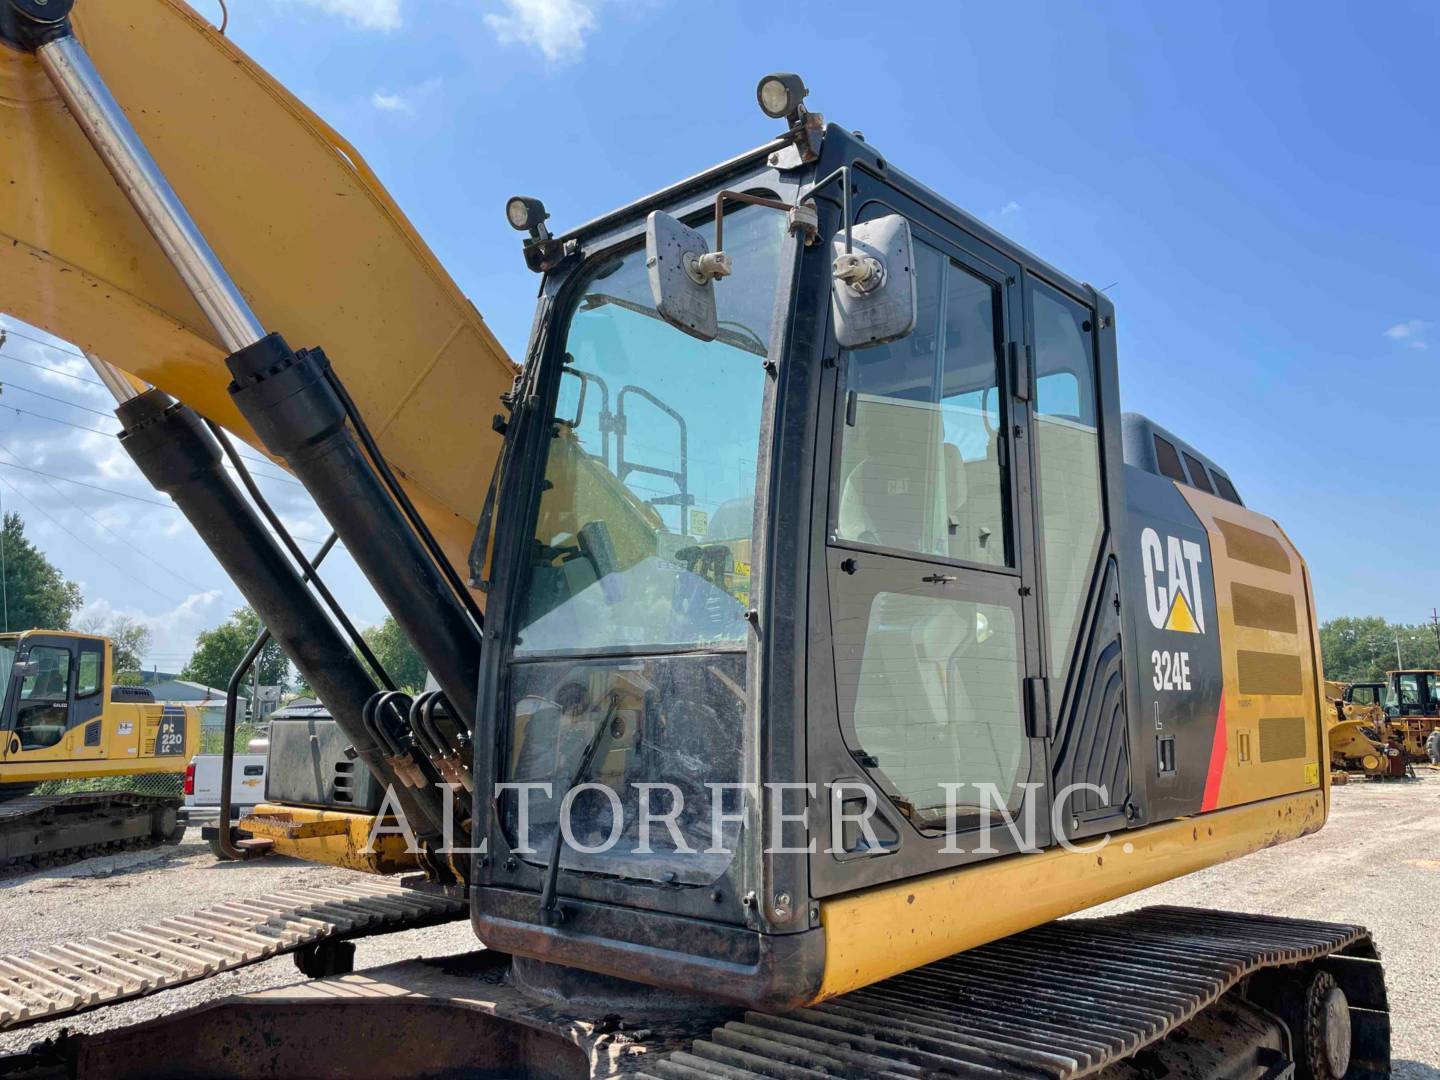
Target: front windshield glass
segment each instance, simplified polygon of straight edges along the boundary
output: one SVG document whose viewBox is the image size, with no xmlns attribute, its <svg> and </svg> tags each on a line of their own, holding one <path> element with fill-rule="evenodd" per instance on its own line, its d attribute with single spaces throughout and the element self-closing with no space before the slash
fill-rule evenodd
<svg viewBox="0 0 1440 1080">
<path fill-rule="evenodd" d="M 564 334 L 565 365 L 555 410 L 541 502 L 520 609 L 516 655 L 685 646 L 741 646 L 746 639 L 757 457 L 765 379 L 762 361 L 768 351 L 785 217 L 767 208 L 746 206 L 726 216 L 725 240 L 734 273 L 716 284 L 720 336 L 703 343 L 660 320 L 652 302 L 643 246 L 590 268 Z M 700 228 L 713 242 L 713 219 Z"/>
<path fill-rule="evenodd" d="M 1421 703 L 1420 677 L 1416 674 L 1408 673 L 1399 675 L 1398 679 L 1399 689 L 1398 699 L 1395 693 L 1393 683 L 1388 702 L 1393 705 L 1397 704 L 1403 708 L 1409 708 L 1418 707 Z"/>
<path fill-rule="evenodd" d="M 726 216 L 725 241 L 734 273 L 716 284 L 720 336 L 703 343 L 658 319 L 641 247 L 587 267 L 563 336 L 564 367 L 551 429 L 543 491 L 521 592 L 509 687 L 508 779 L 521 789 L 501 794 L 504 826 L 515 854 L 543 867 L 561 841 L 559 865 L 568 871 L 699 887 L 724 875 L 739 845 L 741 826 L 723 815 L 733 810 L 743 776 L 752 541 L 765 374 L 786 218 L 770 209 L 748 206 Z M 667 815 L 667 827 L 648 828 L 650 814 Z"/>
</svg>

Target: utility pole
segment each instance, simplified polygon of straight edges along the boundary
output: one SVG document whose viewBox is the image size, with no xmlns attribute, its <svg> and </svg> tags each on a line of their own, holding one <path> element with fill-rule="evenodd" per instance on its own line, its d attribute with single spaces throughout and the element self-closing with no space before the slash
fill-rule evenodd
<svg viewBox="0 0 1440 1080">
<path fill-rule="evenodd" d="M 1394 634 L 1397 660 L 1397 670 L 1404 670 L 1404 665 L 1401 650 L 1400 637 L 1397 630 Z"/>
<path fill-rule="evenodd" d="M 1440 612 L 1436 608 L 1432 607 L 1432 611 L 1431 628 L 1436 638 L 1437 648 L 1437 653 L 1440 653 Z"/>
</svg>

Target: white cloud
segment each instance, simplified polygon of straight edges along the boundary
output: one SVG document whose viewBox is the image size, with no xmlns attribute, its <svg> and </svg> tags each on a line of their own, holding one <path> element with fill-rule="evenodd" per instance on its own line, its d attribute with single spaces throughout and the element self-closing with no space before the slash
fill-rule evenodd
<svg viewBox="0 0 1440 1080">
<path fill-rule="evenodd" d="M 371 96 L 371 104 L 375 109 L 385 112 L 413 115 L 429 104 L 440 92 L 443 82 L 438 78 L 431 78 L 420 83 L 392 90 L 387 88 L 376 89 Z"/>
<path fill-rule="evenodd" d="M 389 31 L 397 29 L 401 26 L 400 0 L 303 0 L 303 2 L 328 14 L 335 15 L 362 29 Z"/>
<path fill-rule="evenodd" d="M 149 628 L 151 637 L 148 655 L 141 658 L 147 669 L 156 668 L 162 671 L 178 671 L 193 649 L 198 632 L 218 623 L 226 613 L 219 603 L 223 595 L 221 590 L 215 589 L 191 594 L 170 610 L 152 614 L 138 608 L 118 607 L 103 597 L 88 602 L 74 618 L 73 623 L 78 626 L 97 626 L 101 632 L 117 616 L 129 617 Z"/>
<path fill-rule="evenodd" d="M 1011 200 L 999 209 L 999 216 L 1006 216 L 1020 212 L 1022 208 L 1018 202 Z"/>
<path fill-rule="evenodd" d="M 536 48 L 552 63 L 574 61 L 584 52 L 586 35 L 596 28 L 595 0 L 502 0 L 506 12 L 486 14 L 485 19 L 502 45 L 519 44 Z"/>
<path fill-rule="evenodd" d="M 1412 319 L 1393 325 L 1384 331 L 1385 336 L 1393 341 L 1401 343 L 1415 351 L 1425 351 L 1429 348 L 1426 333 L 1429 324 L 1419 319 Z"/>
</svg>

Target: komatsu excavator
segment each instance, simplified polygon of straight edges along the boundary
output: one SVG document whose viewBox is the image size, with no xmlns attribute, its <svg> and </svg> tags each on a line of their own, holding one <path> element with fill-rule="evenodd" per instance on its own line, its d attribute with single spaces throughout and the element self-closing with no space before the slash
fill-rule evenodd
<svg viewBox="0 0 1440 1080">
<path fill-rule="evenodd" d="M 1151 908 L 1101 920 L 1060 917 L 1319 830 L 1330 800 L 1321 669 L 1308 569 L 1292 543 L 1209 456 L 1119 405 L 1115 310 L 1107 297 L 1018 247 L 900 169 L 876 146 L 809 110 L 798 76 L 766 76 L 756 94 L 776 130 L 764 144 L 563 233 L 532 197 L 506 204 L 540 295 L 525 362 L 517 369 L 354 149 L 179 0 L 4 0 L 0 302 L 16 315 L 80 345 L 119 400 L 123 445 L 157 488 L 170 494 L 332 713 L 340 750 L 319 759 L 320 736 L 271 742 L 271 798 L 250 823 L 277 850 L 410 877 L 379 903 L 403 912 L 405 895 L 466 905 L 481 951 L 340 975 L 43 1046 L 3 1066 L 32 1075 L 856 1077 L 1368 1077 L 1389 1075 L 1389 1014 L 1375 945 L 1362 927 L 1197 909 Z M 411 700 L 357 660 L 315 565 L 221 467 L 233 432 L 301 480 L 427 664 L 437 688 Z M 70 994 L 90 1008 L 130 971 L 163 971 L 212 928 L 211 958 L 252 947 L 283 904 L 236 899 L 206 917 L 127 937 L 110 952 L 44 950 L 10 966 L 0 996 Z M 356 771 L 374 781 L 378 803 L 356 804 Z"/>
<path fill-rule="evenodd" d="M 157 703 L 150 689 L 115 684 L 114 648 L 106 637 L 67 631 L 34 630 L 0 636 L 0 839 L 0 871 L 46 867 L 102 853 L 178 840 L 185 829 L 178 821 L 180 779 L 192 754 L 199 749 L 200 721 L 196 707 Z M 35 793 L 45 782 L 173 776 L 173 792 L 147 792 L 103 785 L 80 791 Z"/>
</svg>

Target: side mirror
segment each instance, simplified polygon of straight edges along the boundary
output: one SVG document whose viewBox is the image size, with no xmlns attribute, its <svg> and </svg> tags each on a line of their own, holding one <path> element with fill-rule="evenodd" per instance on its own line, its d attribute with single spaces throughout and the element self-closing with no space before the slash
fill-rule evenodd
<svg viewBox="0 0 1440 1080">
<path fill-rule="evenodd" d="M 714 280 L 729 274 L 731 265 L 723 252 L 710 253 L 704 236 L 663 211 L 654 211 L 648 217 L 646 227 L 646 262 L 652 297 L 658 314 L 665 322 L 700 340 L 713 341 L 719 332 Z"/>
<path fill-rule="evenodd" d="M 852 226 L 848 247 L 843 234 L 833 240 L 832 310 L 838 344 L 845 349 L 865 348 L 903 338 L 914 330 L 917 319 L 917 298 L 911 234 L 908 221 L 900 215 L 889 215 Z"/>
<path fill-rule="evenodd" d="M 11 669 L 12 677 L 19 678 L 24 678 L 33 674 L 37 671 L 38 665 L 37 661 L 31 660 L 13 662 Z"/>
</svg>

